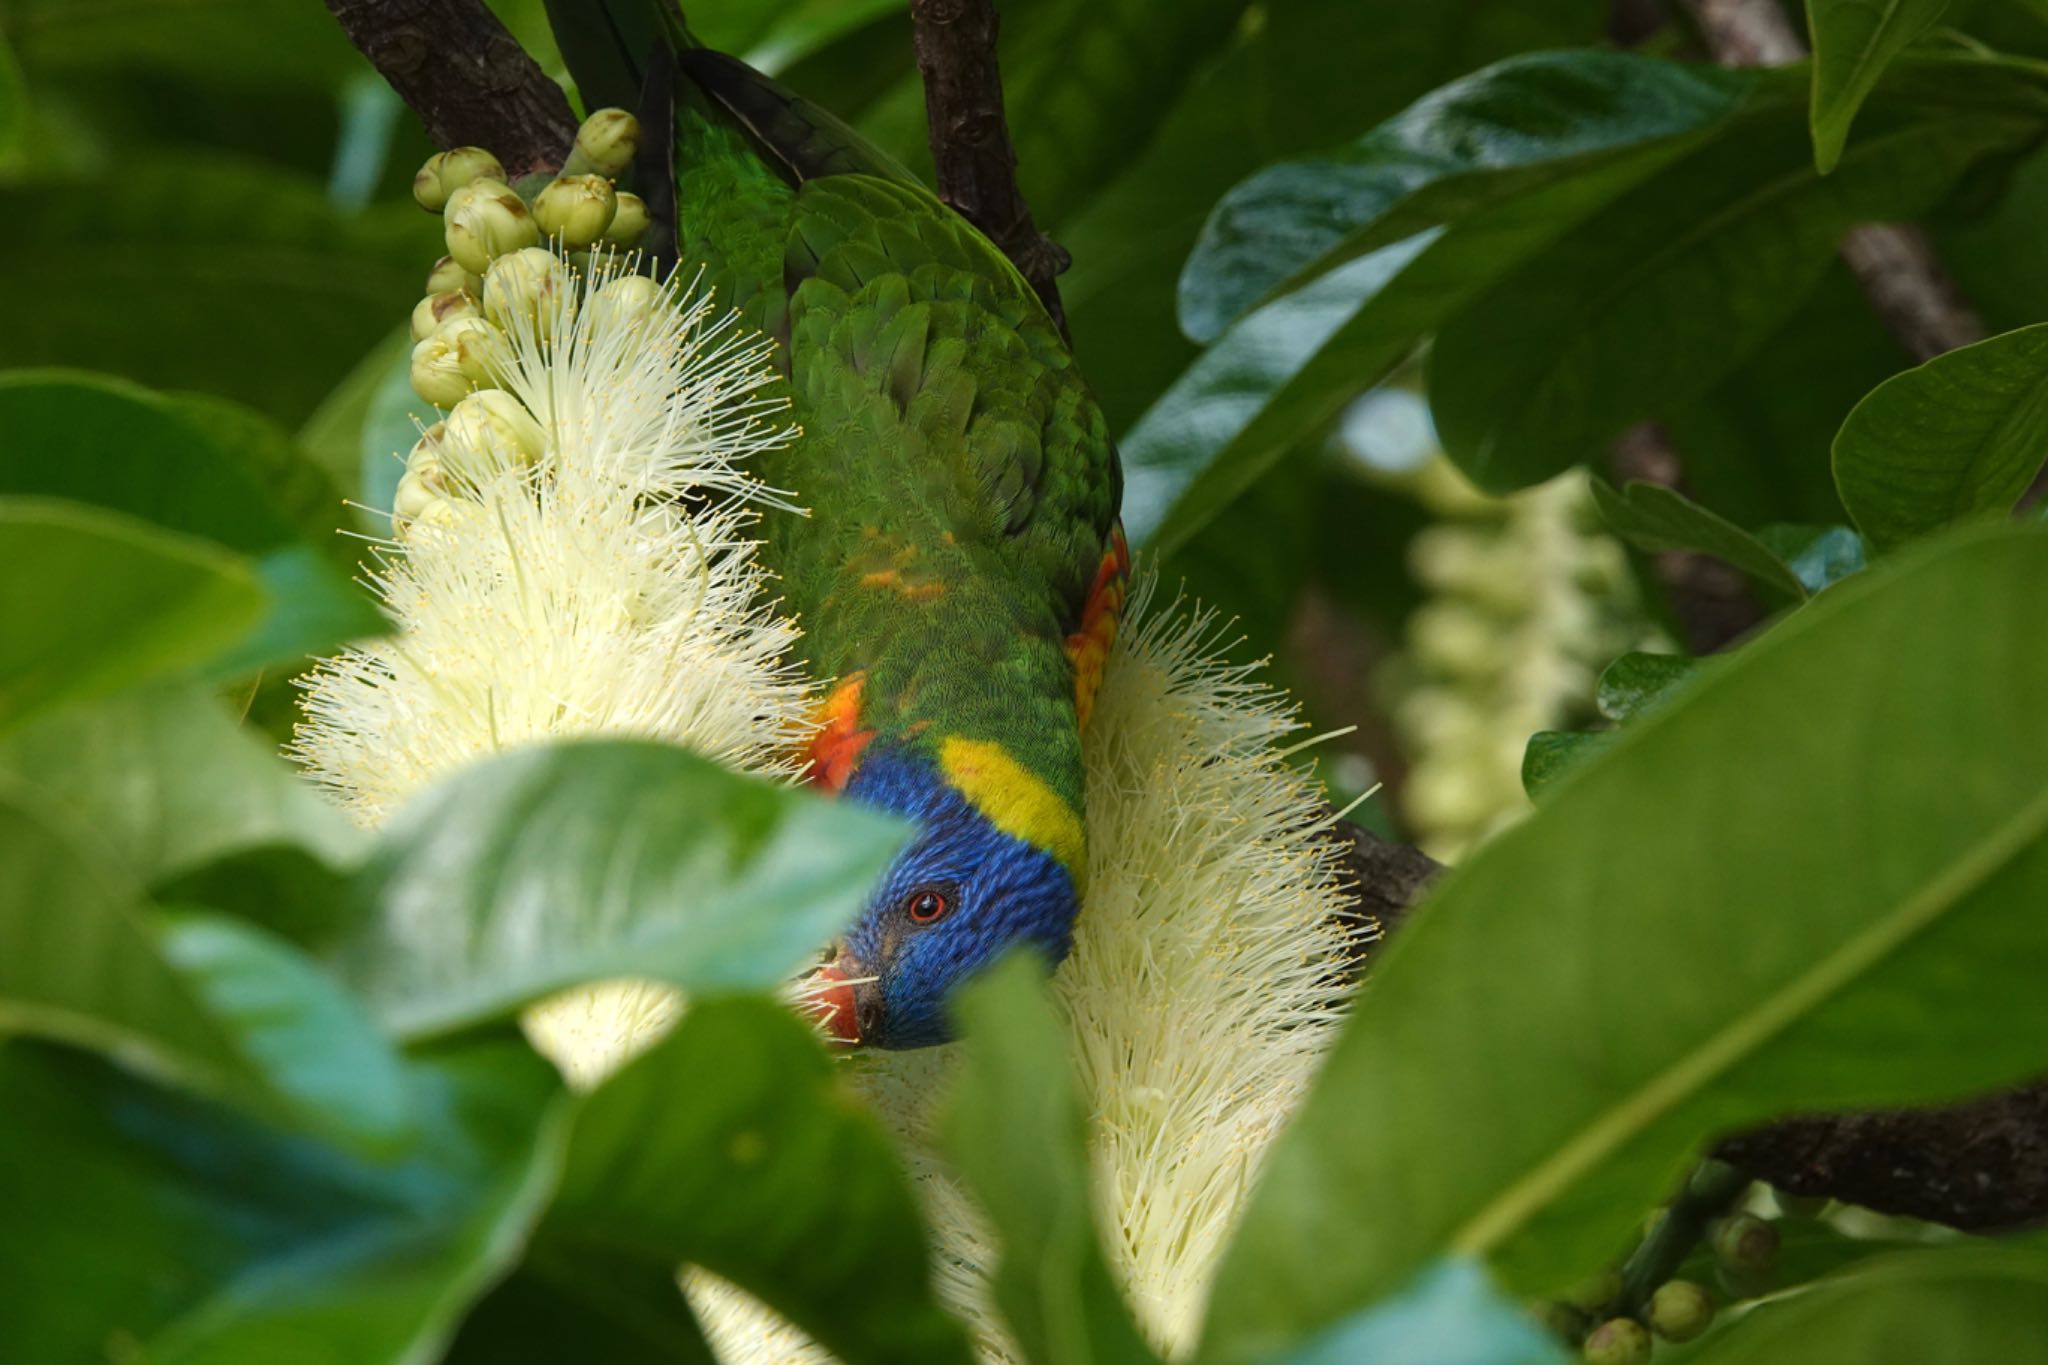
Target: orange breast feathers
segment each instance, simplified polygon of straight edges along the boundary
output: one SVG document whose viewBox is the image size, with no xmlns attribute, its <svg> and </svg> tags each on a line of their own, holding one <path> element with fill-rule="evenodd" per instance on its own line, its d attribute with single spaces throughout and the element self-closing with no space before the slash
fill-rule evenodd
<svg viewBox="0 0 2048 1365">
<path fill-rule="evenodd" d="M 1065 648 L 1074 668 L 1076 713 L 1080 725 L 1085 728 L 1090 718 L 1094 699 L 1100 686 L 1107 659 L 1114 642 L 1127 593 L 1130 570 L 1130 552 L 1120 523 L 1112 532 L 1111 543 L 1100 564 L 1086 600 L 1078 629 L 1067 637 Z"/>
<path fill-rule="evenodd" d="M 813 735 L 807 750 L 809 765 L 804 778 L 812 784 L 835 793 L 842 790 L 852 775 L 862 751 L 874 737 L 875 731 L 859 729 L 858 719 L 865 673 L 855 672 L 838 682 L 819 705 L 820 728 Z"/>
</svg>

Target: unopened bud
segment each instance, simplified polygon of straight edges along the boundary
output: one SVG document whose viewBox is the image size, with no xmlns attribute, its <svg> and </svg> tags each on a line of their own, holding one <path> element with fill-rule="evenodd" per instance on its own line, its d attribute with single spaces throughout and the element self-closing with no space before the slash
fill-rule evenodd
<svg viewBox="0 0 2048 1365">
<path fill-rule="evenodd" d="M 669 299 L 667 290 L 653 279 L 639 275 L 623 275 L 610 280 L 598 290 L 590 305 L 604 326 L 631 325 L 649 316 Z"/>
<path fill-rule="evenodd" d="M 650 220 L 646 203 L 640 196 L 627 192 L 615 192 L 615 213 L 600 240 L 607 245 L 622 246 L 635 246 L 647 230 Z"/>
<path fill-rule="evenodd" d="M 518 400 L 500 389 L 477 392 L 459 401 L 447 420 L 447 435 L 438 452 L 442 469 L 462 480 L 477 484 L 502 469 L 527 466 L 536 462 L 545 451 L 547 433 Z"/>
<path fill-rule="evenodd" d="M 638 118 L 624 109 L 606 108 L 594 112 L 580 127 L 564 169 L 571 174 L 592 173 L 612 178 L 622 175 L 632 164 L 640 134 Z"/>
<path fill-rule="evenodd" d="M 495 329 L 479 318 L 463 318 L 452 322 L 416 344 L 411 357 L 410 376 L 413 387 L 422 398 L 438 407 L 451 408 L 474 390 L 494 382 L 491 355 L 497 343 Z"/>
<path fill-rule="evenodd" d="M 1588 1312 L 1596 1312 L 1609 1307 L 1620 1297 L 1623 1285 L 1620 1271 L 1612 1266 L 1586 1278 L 1562 1295 L 1565 1303 Z"/>
<path fill-rule="evenodd" d="M 415 176 L 413 183 L 413 195 L 420 207 L 430 213 L 439 213 L 444 208 L 448 193 L 441 180 L 441 168 L 447 153 L 437 153 L 430 156 Z"/>
<path fill-rule="evenodd" d="M 409 469 L 400 479 L 394 494 L 393 516 L 402 522 L 418 518 L 429 505 L 445 498 L 438 462 L 424 461 L 419 469 Z"/>
<path fill-rule="evenodd" d="M 482 275 L 497 256 L 538 244 L 540 231 L 525 203 L 500 180 L 477 180 L 456 190 L 449 198 L 445 216 L 445 236 L 449 255 L 467 271 Z"/>
<path fill-rule="evenodd" d="M 1629 1318 L 1614 1318 L 1600 1324 L 1588 1335 L 1582 1347 L 1583 1359 L 1590 1365 L 1641 1365 L 1650 1359 L 1652 1343 L 1649 1333 L 1642 1325 Z"/>
<path fill-rule="evenodd" d="M 1711 1323 L 1714 1315 L 1714 1305 L 1706 1289 L 1693 1281 L 1673 1280 L 1662 1285 L 1653 1293 L 1647 1308 L 1648 1323 L 1656 1334 L 1672 1342 L 1685 1342 L 1700 1336 Z"/>
<path fill-rule="evenodd" d="M 1718 1259 L 1730 1271 L 1745 1277 L 1761 1275 L 1770 1269 L 1776 1257 L 1781 1237 L 1776 1228 L 1751 1213 L 1736 1213 L 1716 1221 L 1710 1232 L 1711 1245 Z"/>
<path fill-rule="evenodd" d="M 451 256 L 445 255 L 437 260 L 424 284 L 423 293 L 430 295 L 457 289 L 467 290 L 473 297 L 480 298 L 482 293 L 481 277 L 466 270 Z"/>
<path fill-rule="evenodd" d="M 455 289 L 436 294 L 423 299 L 415 306 L 411 321 L 412 336 L 415 341 L 422 340 L 458 319 L 482 316 L 482 311 L 475 298 L 465 290 Z"/>
<path fill-rule="evenodd" d="M 444 152 L 439 159 L 438 174 L 444 199 L 451 198 L 457 189 L 477 181 L 505 181 L 506 177 L 502 164 L 491 152 L 480 147 L 466 146 Z"/>
<path fill-rule="evenodd" d="M 543 335 L 551 331 L 551 320 L 573 308 L 572 282 L 565 264 L 547 248 L 531 247 L 497 257 L 485 276 L 484 309 L 489 320 L 509 329 L 533 328 L 538 320 Z"/>
<path fill-rule="evenodd" d="M 461 512 L 453 500 L 436 496 L 430 496 L 411 505 L 413 510 L 401 514 L 394 506 L 393 523 L 395 533 L 401 538 L 408 538 L 422 528 L 451 529 L 460 522 Z"/>
<path fill-rule="evenodd" d="M 535 199 L 532 212 L 542 232 L 572 250 L 581 250 L 596 242 L 609 226 L 615 214 L 616 198 L 612 183 L 600 175 L 565 175 L 548 184 Z"/>
<path fill-rule="evenodd" d="M 1567 1303 L 1554 1300 L 1542 1300 L 1528 1303 L 1528 1313 L 1545 1331 L 1562 1340 L 1577 1341 L 1585 1332 L 1585 1314 Z"/>
</svg>

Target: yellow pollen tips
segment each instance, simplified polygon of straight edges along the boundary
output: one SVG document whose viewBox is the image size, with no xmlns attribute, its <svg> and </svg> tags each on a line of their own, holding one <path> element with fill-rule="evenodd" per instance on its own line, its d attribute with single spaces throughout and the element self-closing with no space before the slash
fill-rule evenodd
<svg viewBox="0 0 2048 1365">
<path fill-rule="evenodd" d="M 1001 831 L 1037 846 L 1059 860 L 1078 881 L 1085 867 L 1085 835 L 1079 816 L 1050 787 L 1016 761 L 999 743 L 950 737 L 941 744 L 940 761 L 944 777 Z"/>
</svg>

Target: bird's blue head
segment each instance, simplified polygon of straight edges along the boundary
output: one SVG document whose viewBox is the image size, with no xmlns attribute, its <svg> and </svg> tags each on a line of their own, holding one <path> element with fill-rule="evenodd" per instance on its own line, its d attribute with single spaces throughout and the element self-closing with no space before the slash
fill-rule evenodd
<svg viewBox="0 0 2048 1365">
<path fill-rule="evenodd" d="M 954 986 L 1019 943 L 1032 945 L 1054 964 L 1066 955 L 1079 902 L 1070 863 L 1079 864 L 1080 828 L 1068 808 L 993 745 L 948 741 L 937 761 L 898 749 L 869 753 L 846 785 L 843 796 L 913 819 L 918 832 L 881 881 L 858 922 L 841 938 L 810 982 L 827 1030 L 844 1042 L 895 1049 L 929 1046 L 949 1039 L 946 998 Z"/>
</svg>

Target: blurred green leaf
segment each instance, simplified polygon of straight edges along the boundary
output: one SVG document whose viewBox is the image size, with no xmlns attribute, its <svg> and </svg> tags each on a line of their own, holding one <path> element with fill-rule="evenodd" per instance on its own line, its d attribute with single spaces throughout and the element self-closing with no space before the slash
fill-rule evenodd
<svg viewBox="0 0 2048 1365">
<path fill-rule="evenodd" d="M 1970 1246 L 1905 1253 L 1861 1266 L 1794 1296 L 1760 1306 L 1709 1338 L 1685 1358 L 1689 1365 L 1857 1365 L 1880 1360 L 1912 1361 L 1916 1365 L 2034 1365 L 2048 1361 L 2048 1259 L 2037 1248 Z"/>
<path fill-rule="evenodd" d="M 267 1114 L 318 1123 L 328 1131 L 374 1141 L 390 1141 L 400 1130 L 403 1106 L 396 1060 L 346 996 L 294 950 L 245 925 L 193 915 L 161 925 L 133 884 L 94 865 L 87 847 L 73 832 L 54 824 L 18 793 L 0 790 L 0 1023 L 9 1031 L 47 1036 L 98 1050 L 142 1070 Z"/>
<path fill-rule="evenodd" d="M 1609 529 L 1633 546 L 1647 551 L 1690 550 L 1712 554 L 1741 570 L 1753 579 L 1797 601 L 1805 598 L 1808 590 L 1795 574 L 1751 534 L 1670 488 L 1634 480 L 1618 491 L 1601 479 L 1590 480 L 1594 500 Z"/>
<path fill-rule="evenodd" d="M 1635 718 L 1668 701 L 1682 684 L 1697 673 L 1701 661 L 1684 656 L 1631 651 L 1617 658 L 1604 669 L 1597 682 L 1595 696 L 1596 706 L 1602 715 L 1617 722 Z"/>
<path fill-rule="evenodd" d="M 693 1003 L 671 1035 L 611 1078 L 583 1102 L 569 1145 L 559 1193 L 540 1234 L 539 1252 L 554 1264 L 574 1263 L 588 1246 L 669 1279 L 680 1262 L 702 1265 L 766 1302 L 849 1365 L 871 1362 L 969 1362 L 965 1331 L 939 1308 L 932 1294 L 928 1244 L 918 1207 L 894 1149 L 808 1026 L 770 1000 L 741 998 Z"/>
<path fill-rule="evenodd" d="M 1545 730 L 1532 734 L 1525 745 L 1519 777 L 1525 792 L 1533 801 L 1546 798 L 1555 783 L 1567 773 L 1575 771 L 1613 742 L 1613 731 L 1567 732 Z"/>
<path fill-rule="evenodd" d="M 1431 362 L 1431 400 L 1446 451 L 1475 482 L 1495 493 L 1530 485 L 1598 455 L 1607 440 L 1633 421 L 1695 401 L 1780 327 L 1824 274 L 1839 236 L 1857 222 L 1913 217 L 1942 200 L 1974 164 L 2030 146 L 2048 119 L 2048 97 L 2034 83 L 1974 64 L 1929 60 L 1900 65 L 1865 107 L 1864 131 L 1829 178 L 1813 171 L 1804 121 L 1777 104 L 1746 115 L 1492 286 L 1440 332 Z"/>
<path fill-rule="evenodd" d="M 164 532 L 127 516 L 51 499 L 0 497 L 0 564 L 34 566 L 34 572 L 0 573 L 0 730 L 17 723 L 38 708 L 58 701 L 104 695 L 164 674 L 191 670 L 236 646 L 262 618 L 269 599 L 246 561 L 205 541 Z"/>
<path fill-rule="evenodd" d="M 1406 1289 L 1339 1323 L 1310 1342 L 1275 1357 L 1276 1365 L 1443 1365 L 1567 1365 L 1571 1359 L 1560 1342 L 1540 1329 L 1524 1308 L 1501 1297 L 1482 1268 L 1464 1259 L 1446 1259 L 1422 1271 Z"/>
<path fill-rule="evenodd" d="M 1610 1255 L 1704 1139 L 1784 1112 L 1928 1103 L 2037 1074 L 2048 1061 L 2048 1002 L 2035 987 L 2048 959 L 2033 913 L 2048 887 L 2048 735 L 2029 710 L 2048 677 L 2048 640 L 2029 628 L 2048 567 L 2048 532 L 2002 528 L 1959 536 L 1832 590 L 1735 654 L 1711 662 L 1677 700 L 1624 729 L 1612 747 L 1533 815 L 1460 864 L 1388 952 L 1306 1103 L 1275 1150 L 1217 1280 L 1204 1361 L 1259 1359 L 1401 1284 L 1445 1251 L 1502 1257 L 1517 1288 L 1554 1288 Z M 1927 798 L 1929 773 L 1970 773 Z"/>
<path fill-rule="evenodd" d="M 343 950 L 344 971 L 388 1026 L 410 1037 L 447 1032 L 503 1017 L 532 1000 L 579 981 L 623 975 L 658 980 L 696 992 L 773 987 L 851 921 L 903 841 L 901 822 L 867 809 L 743 775 L 674 747 L 635 741 L 586 741 L 507 753 L 458 773 L 394 814 L 357 882 L 365 923 Z"/>
<path fill-rule="evenodd" d="M 1831 172 L 1839 162 L 1853 119 L 1888 65 L 1940 18 L 1949 0 L 1806 0 L 1808 26 L 1813 53 L 1810 119 L 1816 168 L 1822 175 Z"/>
<path fill-rule="evenodd" d="M 1729 118 L 1758 85 L 1757 75 L 1678 65 L 1633 55 L 1589 50 L 1532 54 L 1507 60 L 1433 92 L 1337 154 L 1269 166 L 1229 192 L 1212 213 L 1179 281 L 1179 310 L 1183 329 L 1196 340 L 1211 340 L 1263 298 L 1301 286 L 1317 274 L 1426 228 L 1467 217 L 1476 209 L 1623 155 L 1670 152 L 1662 144 L 1694 138 Z"/>
<path fill-rule="evenodd" d="M 400 326 L 365 353 L 327 395 L 297 433 L 297 440 L 309 458 L 352 500 L 378 507 L 364 479 L 365 449 L 371 423 L 381 411 L 380 398 L 400 369 L 409 373 L 409 359 L 413 344 L 408 328 Z M 403 454 L 417 438 L 408 426 L 406 442 L 382 453 L 389 463 L 391 454 Z M 381 519 L 357 513 L 367 530 L 383 530 Z"/>
<path fill-rule="evenodd" d="M 7 42 L 4 29 L 0 29 L 0 170 L 6 169 L 18 150 L 27 130 L 29 121 L 29 100 L 21 71 Z"/>
<path fill-rule="evenodd" d="M 578 1247 L 566 1255 L 547 1254 L 545 1249 L 529 1248 L 526 1260 L 473 1308 L 440 1365 L 514 1365 L 515 1361 L 549 1365 L 570 1361 L 629 1362 L 633 1365 L 718 1365 L 678 1284 L 675 1266 L 592 1247 Z"/>
<path fill-rule="evenodd" d="M 962 1037 L 962 1058 L 940 1123 L 944 1146 L 992 1223 L 1002 1252 L 993 1276 L 994 1297 L 1025 1358 L 1034 1365 L 1068 1365 L 1153 1361 L 1111 1276 L 1095 1220 L 1086 1137 L 1066 1036 L 1044 992 L 1042 965 L 1028 953 L 1016 953 L 957 994 L 954 1006 Z"/>
<path fill-rule="evenodd" d="M 481 1044 L 412 1069 L 412 1101 L 422 1134 L 404 1158 L 376 1162 L 262 1127 L 212 1105 L 141 1083 L 83 1056 L 11 1039 L 0 1050 L 0 1187 L 8 1190 L 8 1217 L 0 1220 L 0 1270 L 9 1286 L 9 1311 L 0 1318 L 0 1356 L 26 1362 L 145 1358 L 153 1365 L 244 1365 L 259 1360 L 314 1365 L 408 1365 L 437 1359 L 463 1309 L 509 1268 L 552 1183 L 559 1136 L 546 1117 L 560 1087 L 549 1069 L 521 1044 Z"/>
<path fill-rule="evenodd" d="M 0 458 L 0 492 L 62 497 L 130 513 L 173 531 L 199 536 L 253 557 L 253 570 L 269 594 L 273 606 L 261 625 L 214 666 L 222 677 L 301 657 L 385 629 L 384 619 L 344 565 L 354 563 L 321 506 L 340 511 L 334 490 L 266 419 L 218 399 L 162 397 L 106 377 L 28 370 L 0 376 L 0 429 L 10 431 L 16 458 Z M 300 531 L 326 521 L 315 542 Z"/>
<path fill-rule="evenodd" d="M 92 830 L 97 857 L 146 885 L 181 876 L 231 853 L 267 847 L 298 846 L 331 863 L 346 864 L 359 855 L 368 839 L 269 748 L 235 723 L 217 700 L 192 686 L 137 690 L 47 715 L 0 739 L 0 773 L 34 794 L 39 808 L 56 812 L 76 827 Z"/>
<path fill-rule="evenodd" d="M 1850 413 L 1833 445 L 1833 470 L 1843 503 L 1870 542 L 1881 551 L 1963 519 L 2010 512 L 2048 455 L 2048 323 L 2001 334 L 1943 354 L 1878 386 Z"/>
<path fill-rule="evenodd" d="M 160 388 L 204 391 L 245 402 L 289 426 L 299 423 L 354 361 L 404 317 L 429 265 L 440 253 L 438 223 L 413 208 L 394 204 L 356 216 L 337 213 L 318 184 L 267 168 L 231 161 L 157 156 L 99 180 L 26 182 L 0 187 L 0 211 L 9 225 L 13 248 L 0 263 L 0 295 L 10 302 L 10 325 L 0 336 L 0 366 L 69 365 L 116 373 Z M 313 20 L 332 24 L 315 6 L 305 6 Z"/>
<path fill-rule="evenodd" d="M 1810 593 L 1817 593 L 1867 566 L 1863 538 L 1847 526 L 1812 526 L 1777 524 L 1759 527 L 1754 535 L 1765 548 L 1784 562 Z"/>
<path fill-rule="evenodd" d="M 292 87 L 308 82 L 335 86 L 360 67 L 361 59 L 330 15 L 321 7 L 264 0 L 8 0 L 4 26 L 28 68 L 61 70 L 157 68 L 176 72 L 186 78 L 249 87 Z"/>
</svg>

